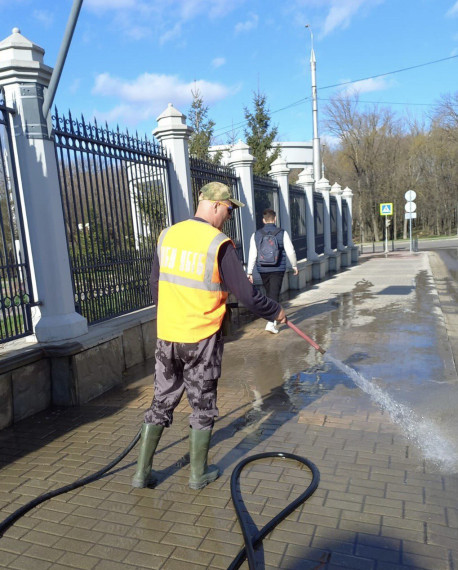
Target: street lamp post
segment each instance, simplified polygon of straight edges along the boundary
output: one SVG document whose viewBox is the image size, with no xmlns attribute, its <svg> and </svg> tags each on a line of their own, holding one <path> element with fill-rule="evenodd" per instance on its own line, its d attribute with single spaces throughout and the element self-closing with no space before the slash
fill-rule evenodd
<svg viewBox="0 0 458 570">
<path fill-rule="evenodd" d="M 309 24 L 304 27 L 309 29 L 311 37 L 311 55 L 310 59 L 311 71 L 312 97 L 313 130 L 313 160 L 314 176 L 315 182 L 319 179 L 321 172 L 320 145 L 320 141 L 318 133 L 318 109 L 317 98 L 316 75 L 316 61 L 313 43 L 313 33 Z"/>
<path fill-rule="evenodd" d="M 325 167 L 324 162 L 325 146 L 327 145 L 323 144 L 321 146 L 321 177 L 324 178 L 325 178 Z"/>
</svg>

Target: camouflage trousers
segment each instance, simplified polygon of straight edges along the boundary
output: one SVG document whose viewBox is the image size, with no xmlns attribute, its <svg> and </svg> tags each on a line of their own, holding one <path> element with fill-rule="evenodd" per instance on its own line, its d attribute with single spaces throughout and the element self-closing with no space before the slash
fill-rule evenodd
<svg viewBox="0 0 458 570">
<path fill-rule="evenodd" d="M 216 406 L 218 380 L 221 374 L 221 364 L 223 352 L 223 343 L 222 332 L 219 331 L 212 336 L 197 343 L 177 343 L 157 339 L 154 391 L 154 397 L 151 405 L 145 413 L 145 422 L 168 427 L 173 423 L 173 413 L 185 390 L 192 410 L 189 423 L 192 428 L 201 430 L 212 429 L 214 422 L 214 418 L 218 416 L 218 410 Z"/>
</svg>

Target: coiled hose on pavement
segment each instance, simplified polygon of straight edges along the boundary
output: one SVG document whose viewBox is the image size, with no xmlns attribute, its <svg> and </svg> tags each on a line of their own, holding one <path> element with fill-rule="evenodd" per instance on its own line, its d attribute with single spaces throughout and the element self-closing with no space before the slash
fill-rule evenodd
<svg viewBox="0 0 458 570">
<path fill-rule="evenodd" d="M 238 554 L 227 570 L 237 570 L 247 558 L 250 570 L 256 569 L 255 549 L 262 541 L 278 524 L 311 496 L 317 488 L 319 483 L 319 470 L 312 462 L 305 458 L 286 452 L 265 452 L 250 456 L 240 461 L 233 470 L 231 477 L 231 496 L 238 521 L 242 531 L 245 546 Z M 303 464 L 311 471 L 312 480 L 304 492 L 289 504 L 260 530 L 254 536 L 250 536 L 244 513 L 244 503 L 239 491 L 238 484 L 241 472 L 247 464 L 264 458 L 278 458 L 294 460 Z M 26 513 L 42 503 L 52 498 L 85 485 L 96 480 L 109 471 L 128 455 L 138 442 L 141 436 L 141 428 L 135 437 L 125 450 L 106 466 L 95 473 L 55 490 L 40 495 L 15 511 L 0 523 L 0 539 L 4 532 Z M 325 351 L 304 333 L 287 320 L 286 324 L 323 355 Z"/>
<path fill-rule="evenodd" d="M 319 480 L 319 472 L 316 466 L 309 460 L 287 452 L 265 452 L 248 457 L 238 463 L 231 474 L 231 496 L 244 539 L 245 546 L 238 554 L 227 570 L 234 570 L 240 567 L 244 560 L 248 559 L 249 569 L 255 569 L 255 549 L 270 532 L 285 518 L 312 495 L 318 486 Z M 308 467 L 312 474 L 312 481 L 304 492 L 279 513 L 272 520 L 253 536 L 249 535 L 244 515 L 244 504 L 238 489 L 238 483 L 241 472 L 246 465 L 254 461 L 267 458 L 276 458 L 291 459 L 299 462 Z M 95 473 L 52 491 L 40 495 L 18 509 L 0 523 L 0 536 L 21 517 L 40 504 L 52 498 L 85 485 L 96 480 L 116 466 L 137 444 L 141 436 L 141 428 L 135 437 L 125 450 L 106 466 Z"/>
<path fill-rule="evenodd" d="M 228 568 L 228 570 L 234 570 L 240 568 L 245 559 L 248 559 L 248 563 L 250 570 L 256 567 L 254 550 L 262 541 L 278 524 L 311 496 L 317 488 L 319 483 L 319 472 L 316 466 L 309 460 L 293 454 L 285 452 L 264 452 L 246 458 L 239 462 L 232 472 L 231 479 L 231 496 L 244 539 L 245 547 L 241 550 Z M 241 472 L 246 465 L 254 461 L 266 458 L 272 458 L 274 457 L 295 460 L 308 467 L 312 474 L 312 480 L 306 490 L 279 513 L 260 530 L 254 536 L 250 536 L 245 519 L 244 510 L 244 504 L 238 489 L 238 483 Z"/>
</svg>

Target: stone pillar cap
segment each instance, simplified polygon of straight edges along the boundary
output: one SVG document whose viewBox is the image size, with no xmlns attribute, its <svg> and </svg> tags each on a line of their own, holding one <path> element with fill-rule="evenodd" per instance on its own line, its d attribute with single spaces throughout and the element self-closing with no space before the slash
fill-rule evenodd
<svg viewBox="0 0 458 570">
<path fill-rule="evenodd" d="M 249 153 L 251 149 L 250 148 L 245 142 L 240 139 L 239 138 L 238 142 L 230 147 L 230 151 L 237 150 L 248 150 Z"/>
<path fill-rule="evenodd" d="M 52 73 L 52 68 L 43 63 L 44 49 L 29 40 L 20 34 L 19 28 L 13 28 L 12 35 L 0 42 L 0 85 L 4 86 L 8 85 L 26 83 L 37 83 L 45 86 L 49 85 Z"/>
<path fill-rule="evenodd" d="M 331 187 L 328 180 L 324 177 L 323 177 L 319 179 L 319 180 L 316 184 L 316 186 L 320 188 L 320 190 L 325 190 L 329 191 Z"/>
<path fill-rule="evenodd" d="M 239 164 L 241 165 L 255 162 L 256 158 L 251 155 L 251 149 L 246 143 L 240 140 L 230 148 L 230 156 L 227 164 L 235 165 Z"/>
<path fill-rule="evenodd" d="M 12 29 L 12 34 L 0 42 L 0 52 L 4 52 L 10 50 L 10 53 L 6 54 L 0 54 L 0 60 L 4 61 L 7 60 L 28 60 L 37 61 L 43 64 L 43 56 L 45 52 L 43 48 L 32 42 L 22 35 L 19 28 L 16 27 Z"/>
<path fill-rule="evenodd" d="M 180 119 L 180 120 L 184 125 L 186 120 L 186 115 L 185 115 L 175 108 L 172 103 L 169 103 L 166 109 L 157 117 L 157 121 L 159 122 L 161 120 L 171 118 Z"/>
<path fill-rule="evenodd" d="M 331 189 L 331 193 L 336 194 L 340 194 L 342 193 L 342 189 L 341 185 L 340 185 L 336 182 L 332 185 Z"/>
<path fill-rule="evenodd" d="M 286 160 L 280 156 L 275 160 L 271 163 L 270 168 L 269 175 L 276 175 L 283 174 L 287 175 L 290 171 L 290 169 Z"/>
<path fill-rule="evenodd" d="M 312 184 L 314 183 L 313 170 L 313 166 L 309 165 L 308 165 L 299 173 L 298 180 L 298 184 Z"/>
<path fill-rule="evenodd" d="M 167 107 L 157 118 L 158 126 L 153 131 L 153 135 L 157 138 L 172 136 L 172 139 L 176 134 L 180 137 L 189 137 L 194 130 L 186 124 L 186 116 L 174 107 L 172 103 L 169 103 Z"/>
</svg>

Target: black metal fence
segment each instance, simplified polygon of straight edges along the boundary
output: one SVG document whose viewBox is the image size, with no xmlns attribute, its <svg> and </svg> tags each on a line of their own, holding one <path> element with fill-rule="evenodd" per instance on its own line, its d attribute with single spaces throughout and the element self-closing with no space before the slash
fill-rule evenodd
<svg viewBox="0 0 458 570">
<path fill-rule="evenodd" d="M 314 212 L 314 219 L 315 241 L 315 250 L 318 255 L 324 253 L 324 200 L 322 194 L 318 192 L 313 192 Z"/>
<path fill-rule="evenodd" d="M 16 168 L 12 147 L 9 115 L 15 111 L 4 106 L 3 94 L 0 89 L 0 344 L 9 341 L 32 334 L 33 330 L 32 324 L 31 309 L 33 298 L 28 253 L 26 245 L 21 204 L 18 191 Z"/>
<path fill-rule="evenodd" d="M 271 178 L 266 176 L 253 175 L 254 192 L 255 212 L 256 229 L 259 229 L 263 227 L 263 213 L 265 209 L 269 208 L 275 211 L 277 215 L 277 223 L 280 227 L 281 223 L 279 212 L 279 197 L 278 199 L 279 188 L 277 182 Z"/>
<path fill-rule="evenodd" d="M 213 181 L 221 182 L 229 186 L 232 192 L 232 196 L 239 200 L 238 183 L 238 179 L 234 171 L 231 167 L 219 165 L 205 160 L 190 157 L 190 164 L 194 210 L 197 209 L 199 193 L 201 188 L 206 184 Z M 243 247 L 241 235 L 241 219 L 239 209 L 236 209 L 231 218 L 225 222 L 223 229 L 224 233 L 231 238 L 235 245 L 238 257 L 243 263 Z"/>
<path fill-rule="evenodd" d="M 330 233 L 331 249 L 337 249 L 337 200 L 335 196 L 330 196 Z"/>
<path fill-rule="evenodd" d="M 301 186 L 293 185 L 289 185 L 289 192 L 291 231 L 291 238 L 296 254 L 298 260 L 307 258 L 306 214 L 306 199 L 304 190 Z"/>
<path fill-rule="evenodd" d="M 168 157 L 160 145 L 119 131 L 113 131 L 85 121 L 83 117 L 79 120 L 59 115 L 56 108 L 53 119 L 55 147 L 72 275 L 76 310 L 86 317 L 90 324 L 145 307 L 152 304 L 149 282 L 154 248 L 161 230 L 171 223 L 169 193 Z"/>
<path fill-rule="evenodd" d="M 349 211 L 348 204 L 346 200 L 342 199 L 342 223 L 343 241 L 343 245 L 346 246 L 348 245 L 348 233 L 349 215 Z"/>
</svg>

